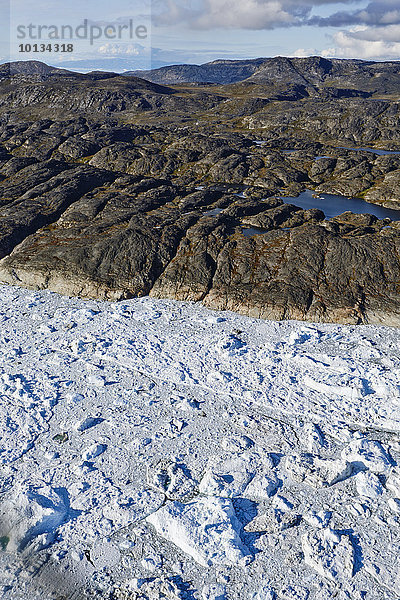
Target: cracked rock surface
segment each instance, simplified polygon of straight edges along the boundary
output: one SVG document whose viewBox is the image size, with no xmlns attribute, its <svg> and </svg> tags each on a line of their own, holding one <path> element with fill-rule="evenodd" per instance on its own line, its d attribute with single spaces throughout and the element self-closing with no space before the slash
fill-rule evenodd
<svg viewBox="0 0 400 600">
<path fill-rule="evenodd" d="M 0 281 L 36 289 L 47 289 L 81 297 L 113 300 L 144 296 L 203 302 L 207 306 L 262 318 L 399 325 L 400 153 L 398 104 L 392 90 L 398 76 L 396 64 L 357 65 L 350 62 L 309 59 L 276 59 L 240 65 L 250 82 L 226 86 L 168 87 L 131 76 L 95 73 L 84 75 L 56 69 L 36 62 L 0 66 Z M 345 212 L 328 219 L 320 208 L 303 209 L 296 205 L 296 196 L 310 189 L 315 196 L 329 194 L 366 199 L 364 215 Z M 386 91 L 381 87 L 371 89 L 371 73 L 385 73 Z M 237 73 L 238 65 L 211 65 L 210 69 L 221 74 L 230 68 Z M 385 211 L 380 218 L 367 212 L 375 204 Z M 350 83 L 332 93 L 335 78 Z M 287 76 L 290 89 L 275 89 L 272 79 L 280 86 Z"/>
<path fill-rule="evenodd" d="M 293 318 L 316 321 L 399 324 L 398 282 L 400 275 L 398 223 L 368 215 L 343 214 L 327 222 L 321 210 L 302 210 L 294 204 L 285 204 L 278 195 L 270 196 L 262 187 L 249 187 L 243 194 L 227 187 L 209 185 L 203 189 L 175 177 L 165 179 L 129 173 L 128 163 L 111 163 L 92 159 L 89 164 L 77 164 L 62 158 L 18 158 L 5 155 L 2 168 L 0 220 L 0 277 L 1 281 L 91 298 L 118 299 L 149 294 L 154 297 L 201 301 L 209 307 L 234 310 L 252 316 L 277 319 Z M 136 137 L 137 129 L 97 128 L 93 125 L 93 135 L 109 149 L 110 136 Z M 53 127 L 62 131 L 69 128 L 67 124 L 45 122 L 44 131 Z M 117 156 L 131 156 L 124 145 L 115 150 Z M 254 235 L 243 235 L 248 227 L 256 228 Z M 90 129 L 90 124 L 81 122 L 83 130 Z"/>
</svg>

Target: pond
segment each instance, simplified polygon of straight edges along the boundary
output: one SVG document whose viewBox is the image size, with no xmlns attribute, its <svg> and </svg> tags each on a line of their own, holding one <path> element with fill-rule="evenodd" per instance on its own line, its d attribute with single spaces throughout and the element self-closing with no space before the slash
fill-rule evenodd
<svg viewBox="0 0 400 600">
<path fill-rule="evenodd" d="M 338 147 L 341 149 L 356 151 L 364 151 L 376 154 L 380 156 L 389 155 L 400 155 L 400 151 L 393 151 L 383 150 L 371 148 L 362 148 L 342 147 Z"/>
<path fill-rule="evenodd" d="M 389 218 L 393 221 L 400 221 L 400 210 L 392 210 L 381 206 L 368 203 L 361 199 L 353 198 L 348 198 L 344 196 L 328 194 L 323 193 L 320 197 L 314 197 L 315 192 L 311 190 L 307 190 L 296 197 L 285 197 L 279 196 L 284 203 L 296 205 L 303 209 L 318 208 L 324 212 L 326 218 L 330 219 L 347 211 L 357 214 L 371 214 L 380 219 Z M 246 237 L 250 237 L 267 233 L 269 230 L 256 227 L 242 227 L 242 234 Z M 203 212 L 204 216 L 218 216 L 223 210 L 222 208 L 214 208 Z M 244 193 L 237 193 L 236 196 L 243 197 Z M 280 228 L 285 230 L 287 228 Z"/>
<path fill-rule="evenodd" d="M 261 235 L 268 232 L 269 230 L 256 227 L 247 227 L 242 229 L 242 234 L 246 237 L 251 237 L 255 235 Z"/>
<path fill-rule="evenodd" d="M 357 214 L 362 214 L 366 213 L 374 215 L 380 219 L 389 218 L 394 221 L 400 221 L 400 210 L 395 210 L 369 203 L 357 198 L 348 198 L 343 196 L 327 194 L 323 193 L 319 198 L 313 197 L 313 190 L 307 190 L 296 197 L 280 197 L 284 202 L 296 205 L 304 209 L 317 208 L 323 211 L 327 219 L 337 216 L 347 211 Z"/>
<path fill-rule="evenodd" d="M 368 147 L 338 147 L 332 146 L 332 149 L 340 149 L 354 151 L 363 151 L 373 153 L 379 156 L 390 155 L 400 155 L 400 151 L 390 150 L 377 149 Z M 299 151 L 299 149 L 292 148 L 290 149 L 280 150 L 284 154 L 290 154 Z M 255 140 L 254 139 L 254 143 L 258 146 L 262 146 L 270 143 L 269 141 Z M 318 160 L 322 158 L 329 158 L 332 156 L 318 156 L 314 159 Z"/>
<path fill-rule="evenodd" d="M 216 216 L 220 214 L 223 210 L 222 208 L 215 208 L 204 212 L 203 215 L 206 216 Z"/>
</svg>

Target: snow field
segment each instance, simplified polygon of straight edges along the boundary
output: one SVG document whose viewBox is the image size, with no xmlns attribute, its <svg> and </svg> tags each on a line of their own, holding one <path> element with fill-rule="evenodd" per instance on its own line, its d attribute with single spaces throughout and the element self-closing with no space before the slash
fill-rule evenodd
<svg viewBox="0 0 400 600">
<path fill-rule="evenodd" d="M 227 313 L 217 313 L 195 304 L 145 298 L 116 303 L 86 302 L 46 292 L 35 292 L 0 286 L 0 590 L 4 600 L 51 598 L 179 599 L 218 600 L 330 600 L 400 600 L 400 334 L 397 329 L 261 321 Z"/>
</svg>

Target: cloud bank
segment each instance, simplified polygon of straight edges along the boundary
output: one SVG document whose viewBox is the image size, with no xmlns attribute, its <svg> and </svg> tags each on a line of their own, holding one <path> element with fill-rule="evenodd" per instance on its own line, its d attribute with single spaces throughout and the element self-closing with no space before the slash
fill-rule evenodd
<svg viewBox="0 0 400 600">
<path fill-rule="evenodd" d="M 377 0 L 369 3 L 367 7 L 356 11 L 345 11 L 337 12 L 327 17 L 320 17 L 316 16 L 308 20 L 307 24 L 320 26 L 324 27 L 328 26 L 335 27 L 339 27 L 357 25 L 363 25 L 380 27 L 384 27 L 388 25 L 393 25 L 400 24 L 400 8 L 398 0 Z"/>
<path fill-rule="evenodd" d="M 324 55 L 336 56 L 341 58 L 356 57 L 367 59 L 398 59 L 400 55 L 400 6 L 398 0 L 377 0 L 369 3 L 367 7 L 361 10 L 349 12 L 344 11 L 335 13 L 328 17 L 324 18 L 315 17 L 309 20 L 309 24 L 321 27 L 345 27 L 348 28 L 337 32 L 333 35 L 334 47 L 323 52 Z"/>
<path fill-rule="evenodd" d="M 323 56 L 343 58 L 356 57 L 368 60 L 391 59 L 398 60 L 400 56 L 400 25 L 393 25 L 386 28 L 380 28 L 356 27 L 349 30 L 339 31 L 333 35 L 333 40 L 334 46 L 321 52 Z"/>
<path fill-rule="evenodd" d="M 354 23 L 355 13 L 346 10 L 326 18 L 311 16 L 313 9 L 332 4 L 332 0 L 207 0 L 160 0 L 154 4 L 154 20 L 156 25 L 171 25 L 179 23 L 184 23 L 196 29 L 212 29 L 216 28 L 266 30 L 281 27 L 291 27 L 311 24 L 324 26 L 329 24 L 325 20 L 334 17 L 338 21 L 346 19 Z M 340 3 L 344 5 L 354 4 L 354 0 L 336 0 L 336 4 Z M 384 4 L 395 4 L 389 0 Z M 372 5 L 379 4 L 373 1 Z"/>
<path fill-rule="evenodd" d="M 154 21 L 156 26 L 181 24 L 192 29 L 211 31 L 216 29 L 235 30 L 252 30 L 256 31 L 302 27 L 310 27 L 310 35 L 315 28 L 336 28 L 340 30 L 331 35 L 330 43 L 331 47 L 318 51 L 325 56 L 336 56 L 342 58 L 357 57 L 367 59 L 400 58 L 400 0 L 372 0 L 367 4 L 361 0 L 294 0 L 155 0 Z M 329 13 L 329 6 L 337 8 L 337 4 L 342 4 L 342 10 Z M 300 48 L 295 55 L 305 55 L 308 50 Z M 359 9 L 354 9 L 355 2 L 359 4 Z M 319 11 L 326 16 L 317 16 Z"/>
</svg>

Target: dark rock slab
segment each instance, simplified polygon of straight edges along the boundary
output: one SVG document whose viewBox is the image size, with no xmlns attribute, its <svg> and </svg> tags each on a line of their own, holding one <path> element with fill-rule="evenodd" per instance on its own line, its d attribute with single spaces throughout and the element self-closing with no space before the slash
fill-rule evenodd
<svg viewBox="0 0 400 600">
<path fill-rule="evenodd" d="M 7 202 L 3 202 L 3 206 L 0 210 L 0 257 L 6 256 L 26 237 L 47 224 L 52 223 L 74 202 L 85 192 L 100 187 L 116 178 L 111 172 L 95 170 L 91 167 L 84 166 L 71 169 L 65 169 L 65 165 L 50 164 L 40 170 L 36 170 L 33 176 L 36 182 L 41 181 L 45 173 L 49 179 L 34 186 L 18 198 Z M 15 183 L 11 190 L 8 190 L 11 196 L 15 191 Z M 56 174 L 62 168 L 61 173 Z"/>
</svg>

